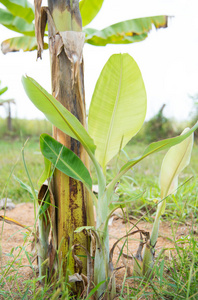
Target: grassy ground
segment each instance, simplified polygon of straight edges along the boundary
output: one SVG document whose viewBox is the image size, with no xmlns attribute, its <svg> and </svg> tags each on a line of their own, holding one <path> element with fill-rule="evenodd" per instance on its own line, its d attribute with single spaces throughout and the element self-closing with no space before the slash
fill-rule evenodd
<svg viewBox="0 0 198 300">
<path fill-rule="evenodd" d="M 198 207 L 197 203 L 198 201 L 198 145 L 195 144 L 193 149 L 191 163 L 185 170 L 179 181 L 181 185 L 176 195 L 169 197 L 164 218 L 175 223 L 180 223 L 185 224 L 189 221 L 192 226 L 192 233 L 181 240 L 183 241 L 175 241 L 175 247 L 177 254 L 177 258 L 167 258 L 162 256 L 159 261 L 155 270 L 157 277 L 152 282 L 147 290 L 147 283 L 141 280 L 132 289 L 131 287 L 118 298 L 121 299 L 153 299 L 198 299 L 197 289 L 198 273 L 198 244 L 196 238 L 196 233 L 193 226 L 197 225 Z M 147 221 L 152 222 L 152 217 L 155 213 L 155 203 L 153 200 L 159 197 L 160 191 L 158 184 L 159 173 L 162 160 L 165 153 L 161 152 L 148 158 L 128 172 L 117 188 L 117 192 L 123 201 L 132 199 L 131 203 L 127 206 L 129 211 L 137 218 L 147 213 L 144 217 Z M 15 203 L 32 201 L 28 192 L 23 190 L 18 182 L 14 177 L 15 176 L 27 184 L 29 184 L 22 161 L 21 150 L 24 144 L 21 138 L 14 141 L 6 140 L 0 140 L 0 184 L 1 198 L 6 197 L 11 198 Z M 40 152 L 38 139 L 30 138 L 25 147 L 25 158 L 30 175 L 35 188 L 38 189 L 38 181 L 43 169 L 43 160 Z M 141 143 L 131 144 L 120 155 L 119 160 L 113 160 L 107 174 L 109 179 L 126 161 L 128 157 L 133 158 L 141 154 L 145 148 L 145 144 Z M 135 202 L 133 199 L 137 194 L 141 196 Z"/>
<path fill-rule="evenodd" d="M 134 211 L 132 213 L 139 212 L 141 206 L 149 208 L 151 205 L 155 205 L 153 200 L 161 195 L 158 183 L 159 179 L 160 168 L 165 152 L 161 152 L 149 157 L 144 160 L 130 171 L 127 174 L 120 183 L 117 190 L 123 200 L 133 198 L 133 194 L 142 193 L 142 197 L 137 201 L 132 201 L 128 208 Z M 3 193 L 3 197 L 11 198 L 15 203 L 31 201 L 30 200 L 29 194 L 22 189 L 14 177 L 15 176 L 27 184 L 29 184 L 26 172 L 25 171 L 22 159 L 21 151 L 23 147 L 23 142 L 18 140 L 14 141 L 6 141 L 0 140 L 0 158 L 1 162 L 0 167 L 0 189 Z M 178 189 L 177 196 L 171 196 L 167 204 L 166 216 L 169 218 L 173 218 L 177 217 L 179 221 L 185 221 L 185 217 L 190 217 L 192 214 L 197 215 L 197 205 L 198 180 L 197 176 L 198 170 L 198 162 L 197 158 L 198 154 L 198 147 L 195 143 L 192 154 L 191 163 L 185 170 L 180 179 L 180 184 L 184 183 L 185 184 Z M 26 144 L 24 150 L 25 154 L 25 158 L 30 175 L 35 188 L 38 189 L 38 180 L 43 170 L 43 160 L 39 146 L 39 141 L 31 137 Z M 136 157 L 142 153 L 146 145 L 138 143 L 138 144 L 127 146 L 124 153 L 121 153 L 119 160 L 114 160 L 112 162 L 107 175 L 109 179 L 112 177 L 127 160 L 127 156 L 131 158 Z M 189 179 L 191 180 L 185 183 Z"/>
<path fill-rule="evenodd" d="M 15 203 L 31 201 L 30 200 L 29 194 L 22 189 L 21 190 L 20 184 L 14 179 L 14 175 L 15 176 L 24 182 L 28 184 L 27 176 L 23 165 L 21 151 L 25 143 L 26 145 L 24 150 L 25 154 L 25 159 L 27 162 L 29 172 L 34 185 L 36 190 L 38 187 L 38 180 L 42 172 L 43 168 L 43 161 L 42 157 L 40 153 L 39 144 L 39 138 L 40 134 L 44 132 L 50 134 L 52 131 L 52 127 L 50 123 L 46 120 L 34 120 L 12 119 L 12 130 L 10 133 L 7 129 L 6 119 L 0 118 L 0 192 L 0 198 L 6 197 L 11 198 Z"/>
<path fill-rule="evenodd" d="M 24 167 L 22 159 L 21 151 L 23 147 L 23 143 L 19 141 L 12 142 L 10 141 L 4 141 L 0 140 L 0 158 L 1 162 L 0 167 L 0 189 L 2 194 L 1 198 L 7 197 L 11 199 L 16 203 L 27 202 L 31 200 L 28 192 L 23 190 L 18 182 L 15 178 L 16 177 L 23 181 L 24 183 L 29 184 L 27 176 Z M 38 189 L 38 180 L 43 170 L 43 159 L 39 147 L 39 142 L 34 140 L 35 139 L 30 139 L 27 143 L 25 147 L 25 159 L 27 163 L 28 170 L 35 188 Z"/>
</svg>

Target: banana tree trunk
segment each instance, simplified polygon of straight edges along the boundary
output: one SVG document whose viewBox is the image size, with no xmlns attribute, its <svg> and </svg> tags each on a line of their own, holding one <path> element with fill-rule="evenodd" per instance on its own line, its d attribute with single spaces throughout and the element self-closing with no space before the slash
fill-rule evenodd
<svg viewBox="0 0 198 300">
<path fill-rule="evenodd" d="M 84 90 L 84 76 L 82 52 L 84 41 L 84 35 L 82 32 L 82 25 L 78 0 L 48 0 L 48 20 L 49 46 L 51 65 L 52 91 L 53 96 L 73 114 L 77 117 L 84 126 L 86 126 L 86 116 Z M 67 269 L 70 274 L 79 273 L 71 253 L 68 257 L 68 252 L 71 248 L 72 244 L 80 244 L 86 248 L 88 242 L 87 237 L 84 233 L 74 234 L 74 230 L 78 227 L 93 224 L 93 208 L 83 184 L 65 175 L 56 169 L 54 174 L 53 183 L 53 192 L 57 209 L 57 225 L 59 256 L 59 262 L 62 266 L 62 272 L 65 277 Z M 53 137 L 78 155 L 87 166 L 88 164 L 88 158 L 81 144 L 77 141 L 71 138 L 54 126 L 53 131 Z M 83 263 L 83 268 L 82 272 L 86 274 L 86 262 L 85 253 L 79 248 L 75 254 L 82 255 L 81 259 Z"/>
</svg>

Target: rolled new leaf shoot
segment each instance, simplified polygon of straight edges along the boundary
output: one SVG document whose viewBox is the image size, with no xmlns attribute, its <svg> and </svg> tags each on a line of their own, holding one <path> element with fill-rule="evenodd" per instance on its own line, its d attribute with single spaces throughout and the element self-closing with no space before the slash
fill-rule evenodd
<svg viewBox="0 0 198 300">
<path fill-rule="evenodd" d="M 164 213 L 166 204 L 166 198 L 171 194 L 175 193 L 178 187 L 178 178 L 179 174 L 183 171 L 185 167 L 189 164 L 193 145 L 194 138 L 194 134 L 192 132 L 191 135 L 180 143 L 170 148 L 163 160 L 161 168 L 160 177 L 161 196 L 161 200 L 158 206 L 149 244 L 145 247 L 143 257 L 143 274 L 148 276 L 150 273 L 154 263 L 154 250 L 157 240 L 158 236 L 159 224 L 161 215 Z M 184 136 L 184 134 L 189 133 L 190 129 L 186 128 L 182 133 L 181 136 Z"/>
<path fill-rule="evenodd" d="M 162 163 L 160 177 L 161 199 L 162 199 L 175 192 L 178 186 L 178 178 L 179 174 L 183 171 L 185 167 L 189 165 L 191 156 L 194 139 L 194 135 L 192 133 L 188 138 L 181 143 L 171 148 L 167 153 L 164 158 Z M 182 135 L 189 131 L 191 129 L 187 128 L 182 132 L 181 136 Z"/>
<path fill-rule="evenodd" d="M 92 180 L 89 172 L 83 163 L 77 155 L 60 143 L 50 136 L 46 134 L 42 134 L 40 137 L 40 143 L 41 151 L 45 158 L 47 159 L 56 166 L 56 168 L 68 176 L 80 181 L 90 190 L 92 186 Z"/>
<path fill-rule="evenodd" d="M 155 229 L 155 223 L 159 223 L 160 216 L 164 213 L 166 204 L 166 197 L 171 194 L 175 193 L 178 187 L 178 178 L 179 174 L 183 171 L 185 167 L 189 165 L 191 156 L 194 139 L 194 134 L 191 134 L 189 137 L 179 144 L 171 147 L 165 156 L 162 163 L 160 175 L 161 200 L 164 200 L 159 203 L 157 210 L 156 218 L 151 236 L 151 245 L 155 245 L 157 238 L 155 231 L 158 231 L 158 229 Z M 191 129 L 187 128 L 180 134 L 183 135 Z"/>
</svg>

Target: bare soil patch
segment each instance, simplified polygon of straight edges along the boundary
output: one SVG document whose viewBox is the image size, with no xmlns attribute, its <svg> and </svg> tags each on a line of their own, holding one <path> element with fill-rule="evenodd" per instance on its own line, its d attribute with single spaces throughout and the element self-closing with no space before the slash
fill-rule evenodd
<svg viewBox="0 0 198 300">
<path fill-rule="evenodd" d="M 24 236 L 27 230 L 19 227 L 16 225 L 11 225 L 4 222 L 0 222 L 1 238 L 1 268 L 5 268 L 5 265 L 11 262 L 13 258 L 8 256 L 12 248 L 16 248 L 24 245 Z M 22 224 L 33 228 L 34 224 L 34 208 L 32 203 L 23 203 L 18 205 L 12 210 L 6 210 L 6 216 L 16 220 Z M 173 243 L 169 240 L 173 236 L 172 227 L 170 222 L 161 222 L 158 241 L 156 247 L 156 256 L 162 248 L 169 248 L 173 247 Z M 125 223 L 122 219 L 119 219 L 115 216 L 111 226 L 109 226 L 110 236 L 110 249 L 117 239 L 125 235 L 132 226 L 133 225 Z M 21 290 L 23 289 L 24 281 L 31 279 L 34 275 L 33 270 L 29 267 L 29 263 L 26 255 L 23 255 L 22 260 L 22 264 L 24 267 L 17 269 L 17 263 L 19 260 L 16 261 L 16 268 L 15 268 L 20 276 L 17 277 L 18 282 L 17 283 Z M 140 238 L 139 233 L 128 238 L 128 250 L 125 248 L 124 252 L 134 256 L 138 247 Z M 176 231 L 174 234 L 175 238 L 178 239 L 188 234 L 190 229 L 189 223 L 185 225 L 178 225 L 174 227 Z M 125 268 L 122 268 L 116 272 L 116 283 L 118 287 L 121 287 L 125 272 Z M 152 228 L 152 224 L 141 221 L 137 224 L 139 228 L 150 232 Z M 114 254 L 114 265 L 119 257 L 119 249 L 116 247 Z M 12 283 L 8 282 L 5 282 L 4 288 L 12 291 Z M 21 248 L 19 248 L 13 251 L 13 255 L 16 256 L 19 252 Z M 29 252 L 31 248 L 31 243 L 24 248 Z M 118 244 L 121 248 L 124 240 Z M 169 255 L 169 250 L 166 250 L 167 257 Z M 122 261 L 120 261 L 118 266 L 122 266 Z M 1 216 L 5 211 L 1 211 Z M 133 224 L 137 222 L 133 220 Z M 132 265 L 131 260 L 130 263 Z"/>
</svg>

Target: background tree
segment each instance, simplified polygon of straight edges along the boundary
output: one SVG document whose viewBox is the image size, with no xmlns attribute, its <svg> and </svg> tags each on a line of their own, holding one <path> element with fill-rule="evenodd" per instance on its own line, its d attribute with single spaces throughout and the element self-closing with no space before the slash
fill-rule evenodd
<svg viewBox="0 0 198 300">
<path fill-rule="evenodd" d="M 4 106 L 6 110 L 7 114 L 7 125 L 8 131 L 11 131 L 12 129 L 12 124 L 11 120 L 12 122 L 11 115 L 11 104 L 15 104 L 15 103 L 14 99 L 5 99 L 7 100 L 0 99 L 0 106 Z M 8 89 L 8 87 L 3 87 L 5 88 L 0 89 L 0 96 L 4 94 Z M 0 83 L 1 85 L 1 80 Z M 6 107 L 7 105 L 7 109 Z"/>
</svg>

